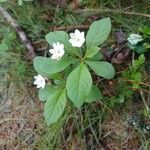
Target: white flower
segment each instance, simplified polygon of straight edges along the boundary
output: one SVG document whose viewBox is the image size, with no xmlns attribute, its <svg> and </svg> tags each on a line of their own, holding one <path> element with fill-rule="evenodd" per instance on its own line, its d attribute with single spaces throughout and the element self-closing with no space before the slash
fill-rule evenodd
<svg viewBox="0 0 150 150">
<path fill-rule="evenodd" d="M 126 39 L 133 45 L 135 45 L 139 42 L 143 40 L 142 36 L 138 34 L 130 34 L 130 36 Z"/>
<path fill-rule="evenodd" d="M 65 53 L 64 49 L 64 45 L 59 43 L 58 41 L 57 43 L 53 43 L 53 49 L 51 49 L 48 51 L 52 54 L 51 59 L 57 59 L 57 60 L 61 59 L 61 58 L 64 54 Z"/>
<path fill-rule="evenodd" d="M 74 47 L 81 47 L 85 41 L 84 32 L 80 32 L 80 31 L 76 29 L 74 33 L 70 33 L 70 37 L 71 37 L 69 40 L 69 41 L 72 45 Z"/>
<path fill-rule="evenodd" d="M 38 86 L 36 87 L 38 88 L 42 88 L 42 90 L 45 86 L 45 81 L 44 77 L 42 77 L 39 73 L 38 76 L 34 76 L 35 81 L 34 82 L 33 84 Z"/>
</svg>

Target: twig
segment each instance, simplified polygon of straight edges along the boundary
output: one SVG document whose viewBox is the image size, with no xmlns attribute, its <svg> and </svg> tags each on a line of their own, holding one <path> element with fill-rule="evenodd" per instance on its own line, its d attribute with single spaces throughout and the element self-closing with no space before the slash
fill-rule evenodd
<svg viewBox="0 0 150 150">
<path fill-rule="evenodd" d="M 102 105 L 112 113 L 112 110 L 108 107 L 101 101 L 99 101 Z"/>
<path fill-rule="evenodd" d="M 144 96 L 143 91 L 140 90 L 140 94 L 144 104 L 148 112 L 150 110 L 148 106 Z"/>
<path fill-rule="evenodd" d="M 53 31 L 60 30 L 67 30 L 80 29 L 88 29 L 90 25 L 76 25 L 72 26 L 62 26 L 58 27 L 54 26 Z"/>
<path fill-rule="evenodd" d="M 132 52 L 132 66 L 134 64 L 135 54 L 136 53 Z"/>
<path fill-rule="evenodd" d="M 111 13 L 118 13 L 128 15 L 142 16 L 145 17 L 150 18 L 150 14 L 141 13 L 133 12 L 124 11 L 118 10 L 104 9 L 105 10 L 101 9 L 80 9 L 75 12 L 77 13 L 82 13 L 87 12 L 98 13 L 102 12 Z"/>
<path fill-rule="evenodd" d="M 126 43 L 122 45 L 116 52 L 112 58 L 113 60 L 117 55 L 127 44 L 128 43 Z"/>
<path fill-rule="evenodd" d="M 143 89 L 131 88 L 132 90 L 137 91 L 135 90 L 140 91 L 142 91 L 149 94 L 150 96 L 150 91 L 149 90 Z"/>
<path fill-rule="evenodd" d="M 134 81 L 136 80 L 131 80 L 125 79 L 125 81 L 133 83 L 138 83 L 138 84 L 150 87 L 150 84 L 149 83 L 139 82 Z"/>
<path fill-rule="evenodd" d="M 0 7 L 0 12 L 5 19 L 6 19 L 9 24 L 10 22 L 10 25 L 14 28 L 22 42 L 24 46 L 28 49 L 27 58 L 28 60 L 32 60 L 35 56 L 34 48 L 31 42 L 28 38 L 26 34 L 25 33 L 17 23 L 5 9 L 1 6 Z"/>
</svg>

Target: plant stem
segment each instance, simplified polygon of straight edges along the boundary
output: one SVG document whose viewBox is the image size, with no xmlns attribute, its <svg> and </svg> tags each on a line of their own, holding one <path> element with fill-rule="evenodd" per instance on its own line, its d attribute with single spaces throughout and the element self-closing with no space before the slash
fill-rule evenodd
<svg viewBox="0 0 150 150">
<path fill-rule="evenodd" d="M 149 112 L 150 109 L 149 108 L 146 101 L 144 96 L 143 91 L 140 90 L 140 94 L 142 99 L 147 111 Z"/>
<path fill-rule="evenodd" d="M 150 14 L 147 14 L 135 12 L 130 12 L 122 10 L 118 10 L 104 9 L 85 9 L 81 10 L 78 10 L 75 12 L 80 13 L 88 12 L 97 13 L 105 12 L 108 13 L 115 13 L 128 15 L 141 16 L 145 17 L 150 18 Z"/>
</svg>

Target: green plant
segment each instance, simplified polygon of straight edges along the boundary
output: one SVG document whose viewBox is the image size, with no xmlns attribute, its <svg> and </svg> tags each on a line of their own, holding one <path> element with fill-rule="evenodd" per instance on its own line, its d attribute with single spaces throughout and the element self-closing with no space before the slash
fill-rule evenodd
<svg viewBox="0 0 150 150">
<path fill-rule="evenodd" d="M 150 27 L 146 26 L 141 27 L 139 29 L 139 33 L 142 35 L 135 34 L 131 34 L 129 38 L 127 39 L 129 39 L 128 46 L 137 53 L 140 54 L 142 54 L 146 52 L 150 51 L 150 41 L 149 43 L 150 39 Z M 132 35 L 133 35 L 135 36 L 131 38 Z"/>
<path fill-rule="evenodd" d="M 22 55 L 24 55 L 24 50 L 22 47 L 21 43 L 17 42 L 17 37 L 14 31 L 7 26 L 0 29 L 0 32 L 1 35 L 0 40 L 1 38 L 0 46 L 0 67 L 1 65 L 0 75 L 10 74 L 8 75 L 12 78 L 10 80 L 14 82 L 14 83 L 19 85 L 25 78 L 28 74 L 29 68 L 27 64 L 27 63 Z M 31 73 L 31 70 L 30 71 Z"/>
<path fill-rule="evenodd" d="M 0 3 L 7 1 L 5 0 L 0 0 Z"/>
<path fill-rule="evenodd" d="M 86 46 L 82 44 L 85 42 L 84 36 L 84 32 L 80 32 L 77 30 L 69 35 L 71 36 L 70 40 L 68 34 L 64 31 L 59 31 L 51 32 L 46 35 L 46 39 L 53 48 L 48 51 L 52 54 L 51 58 L 39 57 L 34 58 L 34 68 L 40 75 L 35 77 L 36 81 L 34 82 L 40 90 L 39 91 L 39 97 L 41 101 L 46 101 L 45 105 L 44 114 L 46 120 L 49 125 L 57 121 L 63 112 L 65 108 L 68 97 L 78 109 L 86 102 L 91 102 L 102 98 L 101 92 L 99 90 L 92 82 L 92 79 L 90 71 L 94 71 L 98 75 L 107 79 L 110 79 L 114 77 L 115 71 L 112 65 L 105 61 L 99 61 L 99 58 L 95 56 L 99 56 L 99 45 L 103 43 L 107 38 L 110 32 L 111 28 L 111 23 L 109 18 L 105 18 L 94 22 L 90 27 L 88 32 L 86 36 Z M 50 84 L 45 86 L 44 78 L 52 80 Z"/>
<path fill-rule="evenodd" d="M 129 67 L 129 70 L 124 72 L 123 75 L 127 80 L 131 80 L 132 82 L 132 88 L 137 89 L 135 88 L 139 88 L 140 84 L 138 83 L 142 81 L 142 75 L 141 71 L 143 67 L 145 60 L 144 54 L 141 54 L 138 58 L 138 59 L 133 61 L 132 65 Z"/>
<path fill-rule="evenodd" d="M 18 0 L 18 5 L 22 5 L 24 1 L 28 1 L 26 2 L 30 1 L 34 1 L 32 0 Z"/>
<path fill-rule="evenodd" d="M 125 82 L 123 78 L 118 78 L 118 83 L 115 87 L 115 92 L 114 96 L 108 97 L 110 98 L 106 97 L 106 101 L 108 101 L 108 107 L 112 109 L 117 108 L 117 107 L 122 105 L 123 107 L 125 104 L 125 102 L 130 101 L 132 99 L 133 95 L 133 91 L 131 89 L 131 85 L 129 85 L 126 81 Z"/>
<path fill-rule="evenodd" d="M 22 5 L 24 1 L 34 1 L 32 0 L 18 0 L 18 5 Z M 8 1 L 6 0 L 0 0 L 0 3 Z"/>
</svg>

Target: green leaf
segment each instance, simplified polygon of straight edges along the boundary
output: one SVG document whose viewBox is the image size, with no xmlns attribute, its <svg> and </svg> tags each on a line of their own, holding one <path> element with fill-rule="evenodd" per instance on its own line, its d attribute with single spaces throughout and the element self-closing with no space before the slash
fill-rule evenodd
<svg viewBox="0 0 150 150">
<path fill-rule="evenodd" d="M 56 92 L 57 92 L 59 88 L 57 86 L 51 85 L 46 85 L 44 89 L 40 88 L 39 90 L 39 94 L 38 95 L 40 100 L 43 101 L 47 101 L 49 97 L 50 96 Z"/>
<path fill-rule="evenodd" d="M 91 58 L 86 59 L 89 61 L 99 61 L 103 59 L 103 56 L 101 52 L 99 51 L 98 53 Z"/>
<path fill-rule="evenodd" d="M 33 62 L 35 70 L 40 74 L 44 76 L 49 77 L 49 75 L 57 73 L 62 71 L 68 66 L 72 63 L 74 62 L 74 60 L 70 58 L 63 58 L 59 60 L 54 60 L 50 58 L 40 57 L 35 57 L 34 62 Z"/>
<path fill-rule="evenodd" d="M 66 52 L 67 51 L 69 53 L 75 54 L 77 56 L 81 56 L 81 55 L 78 49 L 74 47 L 73 48 L 69 42 L 69 38 L 68 34 L 64 31 L 56 31 L 52 32 L 49 32 L 48 35 L 47 33 L 45 37 L 48 43 L 52 46 L 54 45 L 52 44 L 58 42 L 64 44 L 64 48 Z"/>
<path fill-rule="evenodd" d="M 81 107 L 85 100 L 87 96 L 90 92 L 92 85 L 92 80 L 91 75 L 88 69 L 85 65 L 81 63 L 75 70 L 71 72 L 67 79 L 66 85 L 68 96 L 70 99 L 74 104 L 77 108 Z"/>
<path fill-rule="evenodd" d="M 100 91 L 97 87 L 98 86 L 93 85 L 90 92 L 85 101 L 86 102 L 90 103 L 96 101 L 97 100 L 101 100 L 102 99 L 102 95 Z"/>
<path fill-rule="evenodd" d="M 143 47 L 146 49 L 149 49 L 150 51 L 150 43 L 146 42 L 144 44 L 143 42 Z M 149 50 L 147 50 L 147 51 L 148 51 Z"/>
<path fill-rule="evenodd" d="M 145 48 L 143 44 L 139 43 L 136 45 L 134 45 L 134 49 L 133 49 L 136 53 L 141 54 L 143 54 L 149 50 Z"/>
<path fill-rule="evenodd" d="M 18 0 L 18 5 L 22 6 L 21 5 L 23 4 L 23 0 Z"/>
<path fill-rule="evenodd" d="M 131 71 L 133 68 L 134 71 L 139 72 L 138 69 L 139 71 L 142 67 L 145 61 L 145 57 L 144 54 L 141 54 L 138 58 L 138 59 L 133 61 L 133 63 L 131 67 Z M 133 71 L 132 70 L 132 72 L 133 72 Z M 134 73 L 133 74 L 134 76 Z"/>
<path fill-rule="evenodd" d="M 66 92 L 63 88 L 63 90 L 58 90 L 60 91 L 53 93 L 55 94 L 50 95 L 48 99 L 45 104 L 44 111 L 44 116 L 48 125 L 55 123 L 59 118 L 62 114 L 65 108 L 66 102 Z"/>
<path fill-rule="evenodd" d="M 47 33 L 45 37 L 48 43 L 49 43 L 52 47 L 53 43 L 59 42 L 65 44 L 63 45 L 68 45 L 69 41 L 68 43 L 69 40 L 69 37 L 67 33 L 64 31 L 55 31 L 53 32 L 49 32 L 48 35 Z"/>
<path fill-rule="evenodd" d="M 0 4 L 2 2 L 6 2 L 8 0 L 0 0 Z"/>
<path fill-rule="evenodd" d="M 86 62 L 96 74 L 103 77 L 107 79 L 110 79 L 114 77 L 115 73 L 114 67 L 109 63 L 105 61 L 95 62 L 97 61 L 86 61 Z"/>
<path fill-rule="evenodd" d="M 120 104 L 125 102 L 125 98 L 124 94 L 120 94 L 118 98 L 118 101 Z"/>
<path fill-rule="evenodd" d="M 145 27 L 140 27 L 140 29 L 138 29 L 146 35 L 150 35 L 150 27 L 148 26 L 143 26 Z"/>
<path fill-rule="evenodd" d="M 105 18 L 98 21 L 95 21 L 90 27 L 86 37 L 86 44 L 87 48 L 90 48 L 92 46 L 98 46 L 104 42 L 106 40 L 110 33 L 111 29 L 111 23 L 110 18 Z"/>
<path fill-rule="evenodd" d="M 150 50 L 146 47 L 150 44 L 148 43 L 142 43 L 140 42 L 135 45 L 132 45 L 132 44 L 128 42 L 127 44 L 129 47 L 131 49 L 137 53 L 139 54 L 143 54 L 147 52 L 148 51 Z M 148 44 L 148 45 L 147 46 L 147 44 Z"/>
<path fill-rule="evenodd" d="M 88 49 L 87 50 L 85 56 L 86 58 L 90 58 L 97 54 L 99 52 L 100 48 L 96 46 L 93 46 Z"/>
<path fill-rule="evenodd" d="M 133 86 L 132 87 L 133 89 L 137 89 L 141 87 L 140 86 L 139 82 L 141 82 L 142 76 L 141 72 L 134 72 L 136 73 L 132 74 L 131 78 L 136 82 L 133 82 Z"/>
</svg>

